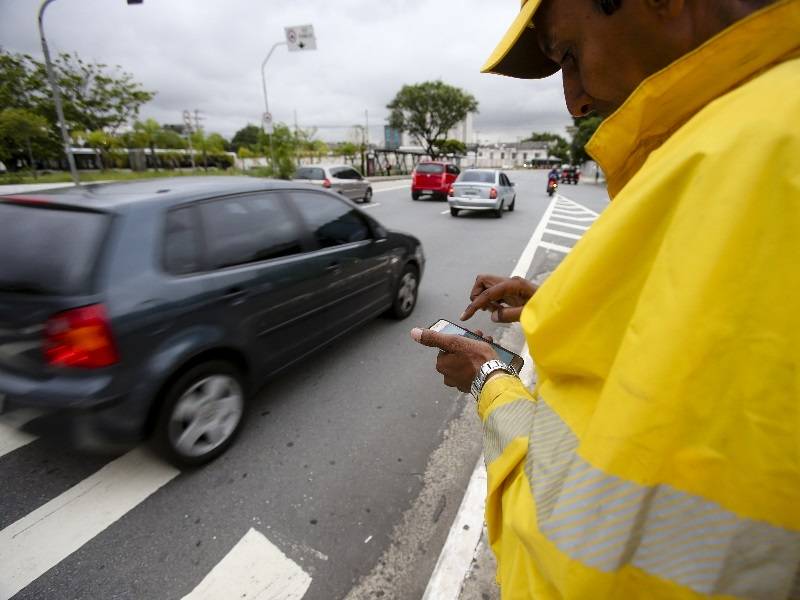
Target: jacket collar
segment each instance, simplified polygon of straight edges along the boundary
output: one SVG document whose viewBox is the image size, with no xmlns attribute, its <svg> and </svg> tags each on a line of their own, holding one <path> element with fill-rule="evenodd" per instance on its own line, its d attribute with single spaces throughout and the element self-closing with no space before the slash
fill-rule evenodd
<svg viewBox="0 0 800 600">
<path fill-rule="evenodd" d="M 620 108 L 604 121 L 586 146 L 587 151 L 600 165 L 606 175 L 609 193 L 613 198 L 643 165 L 649 155 L 696 113 L 710 102 L 774 65 L 798 54 L 800 41 L 800 0 L 781 0 L 750 15 L 721 32 L 700 46 L 642 82 Z"/>
</svg>

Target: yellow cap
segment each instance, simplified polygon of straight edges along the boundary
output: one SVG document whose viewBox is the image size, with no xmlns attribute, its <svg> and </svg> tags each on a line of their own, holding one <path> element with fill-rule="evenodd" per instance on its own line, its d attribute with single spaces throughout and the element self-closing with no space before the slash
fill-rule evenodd
<svg viewBox="0 0 800 600">
<path fill-rule="evenodd" d="M 500 42 L 482 68 L 481 72 L 495 73 L 512 77 L 530 79 L 543 78 L 553 74 L 559 70 L 559 66 L 544 55 L 539 47 L 535 32 L 531 25 L 534 14 L 542 0 L 523 0 L 520 12 Z"/>
</svg>

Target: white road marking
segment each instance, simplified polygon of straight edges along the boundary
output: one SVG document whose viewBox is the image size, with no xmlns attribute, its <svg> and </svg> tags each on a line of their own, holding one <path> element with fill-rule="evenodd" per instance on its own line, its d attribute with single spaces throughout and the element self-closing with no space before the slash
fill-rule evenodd
<svg viewBox="0 0 800 600">
<path fill-rule="evenodd" d="M 511 274 L 511 276 L 527 277 L 527 273 L 533 260 L 537 248 L 541 242 L 544 233 L 555 206 L 555 202 L 558 200 L 559 196 L 555 195 L 546 209 L 540 221 L 537 226 Z"/>
<path fill-rule="evenodd" d="M 486 490 L 486 473 L 483 455 L 481 455 L 472 474 L 466 491 L 453 524 L 423 596 L 423 600 L 455 600 L 458 596 L 466 573 L 474 555 L 482 531 Z M 555 195 L 551 200 L 512 272 L 511 276 L 526 277 L 534 258 L 536 249 L 543 244 L 542 237 L 559 196 Z M 528 360 L 522 370 L 521 377 L 524 383 L 530 387 L 533 374 L 532 361 Z"/>
<path fill-rule="evenodd" d="M 589 229 L 589 226 L 585 226 L 558 221 L 552 218 L 549 224 L 571 228 L 585 231 Z"/>
<path fill-rule="evenodd" d="M 558 236 L 570 239 L 579 240 L 583 236 L 552 229 L 545 229 L 544 233 Z"/>
<path fill-rule="evenodd" d="M 586 222 L 592 222 L 597 218 L 593 216 L 571 216 L 559 213 L 554 213 L 554 216 L 560 219 L 569 221 Z"/>
<path fill-rule="evenodd" d="M 20 409 L 4 414 L 0 419 L 0 457 L 1 457 L 37 439 L 37 437 L 31 434 L 19 430 L 23 425 L 40 415 L 40 412 L 30 409 Z"/>
<path fill-rule="evenodd" d="M 249 600 L 300 600 L 305 594 L 311 583 L 312 578 L 268 540 L 263 534 L 251 528 L 229 552 L 183 600 L 216 600 L 224 598 L 245 598 Z"/>
<path fill-rule="evenodd" d="M 568 206 L 579 208 L 584 211 L 593 215 L 596 217 L 599 217 L 599 213 L 590 209 L 579 203 L 565 197 L 561 197 L 565 200 L 564 201 L 568 203 Z"/>
<path fill-rule="evenodd" d="M 465 574 L 481 536 L 487 484 L 487 477 L 483 455 L 481 455 L 474 469 L 457 514 L 423 596 L 423 600 L 439 600 L 458 597 Z"/>
<path fill-rule="evenodd" d="M 359 206 L 360 208 L 365 209 L 374 208 L 382 205 L 378 202 L 374 202 L 376 203 L 360 204 Z"/>
<path fill-rule="evenodd" d="M 567 254 L 573 249 L 571 247 L 553 243 L 543 241 L 539 243 L 539 247 L 549 250 L 557 251 Z"/>
<path fill-rule="evenodd" d="M 178 470 L 149 453 L 145 448 L 139 447 L 116 459 L 63 493 L 9 526 L 0 532 L 0 598 L 8 599 L 111 525 L 179 474 Z"/>
</svg>

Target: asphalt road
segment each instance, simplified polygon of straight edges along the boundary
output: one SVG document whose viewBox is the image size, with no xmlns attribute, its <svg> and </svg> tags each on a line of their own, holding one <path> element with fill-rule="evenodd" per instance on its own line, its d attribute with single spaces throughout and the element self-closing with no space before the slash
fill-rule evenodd
<svg viewBox="0 0 800 600">
<path fill-rule="evenodd" d="M 163 484 L 62 558 L 45 567 L 13 598 L 128 599 L 182 598 L 192 591 L 253 528 L 310 577 L 307 600 L 353 597 L 420 598 L 431 573 L 480 451 L 480 429 L 471 400 L 443 385 L 433 366 L 436 353 L 412 343 L 407 332 L 414 326 L 426 326 L 443 317 L 456 321 L 477 272 L 510 273 L 546 209 L 545 172 L 520 171 L 508 173 L 517 186 L 516 210 L 499 219 L 479 213 L 451 217 L 444 201 L 411 200 L 407 181 L 377 183 L 373 203 L 363 208 L 388 227 L 412 233 L 422 240 L 427 258 L 417 308 L 404 322 L 379 319 L 270 382 L 248 408 L 247 421 L 236 445 L 224 456 L 199 471 L 166 474 Z M 124 465 L 112 457 L 84 456 L 66 450 L 45 439 L 36 439 L 0 457 L 0 530 L 7 530 L 32 513 L 68 500 L 66 493 L 110 465 Z M 563 194 L 599 213 L 606 204 L 604 188 L 589 183 L 562 188 Z M 69 525 L 90 532 L 94 518 L 90 504 L 84 512 L 72 513 Z M 499 327 L 480 314 L 470 325 L 497 336 Z M 42 536 L 59 545 L 59 522 Z M 291 597 L 275 589 L 270 597 Z M 5 551 L 14 554 L 13 537 Z"/>
</svg>

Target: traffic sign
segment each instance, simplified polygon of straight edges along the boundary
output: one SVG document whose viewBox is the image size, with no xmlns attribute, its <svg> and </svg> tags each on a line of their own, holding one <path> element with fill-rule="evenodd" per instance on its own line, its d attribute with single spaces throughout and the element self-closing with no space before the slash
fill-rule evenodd
<svg viewBox="0 0 800 600">
<path fill-rule="evenodd" d="M 263 128 L 265 133 L 272 135 L 274 131 L 273 118 L 270 112 L 265 112 L 262 117 L 263 121 Z"/>
<path fill-rule="evenodd" d="M 305 25 L 285 27 L 285 33 L 287 45 L 289 51 L 316 50 L 316 41 L 314 33 L 313 25 Z"/>
</svg>

